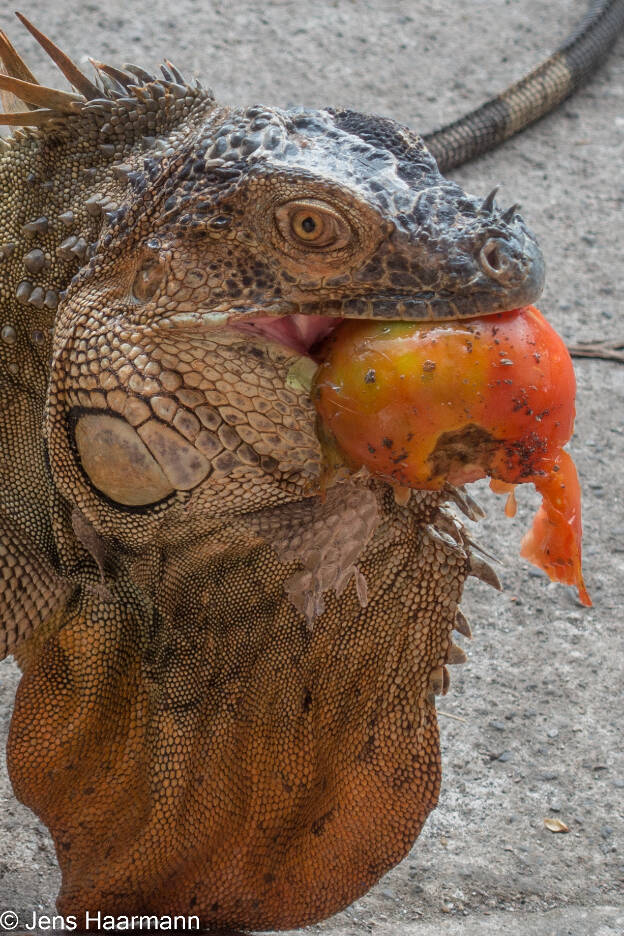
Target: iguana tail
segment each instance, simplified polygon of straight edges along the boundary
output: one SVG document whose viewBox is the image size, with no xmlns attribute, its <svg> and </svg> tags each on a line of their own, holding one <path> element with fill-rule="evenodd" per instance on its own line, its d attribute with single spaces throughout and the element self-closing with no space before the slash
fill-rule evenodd
<svg viewBox="0 0 624 936">
<path fill-rule="evenodd" d="M 444 172 L 469 161 L 494 148 L 549 112 L 589 79 L 602 63 L 607 53 L 624 27 L 624 0 L 592 0 L 587 14 L 570 35 L 549 58 L 503 92 L 457 120 L 424 136 L 425 143 L 438 162 L 440 170 Z"/>
</svg>

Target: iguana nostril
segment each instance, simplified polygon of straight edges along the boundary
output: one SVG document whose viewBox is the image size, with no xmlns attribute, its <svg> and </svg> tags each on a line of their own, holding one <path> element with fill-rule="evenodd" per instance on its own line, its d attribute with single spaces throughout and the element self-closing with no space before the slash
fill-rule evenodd
<svg viewBox="0 0 624 936">
<path fill-rule="evenodd" d="M 500 257 L 497 242 L 488 241 L 482 249 L 481 254 L 482 261 L 490 270 L 495 271 L 499 270 L 500 266 Z"/>
<path fill-rule="evenodd" d="M 502 288 L 506 293 L 505 299 L 513 304 L 507 308 L 533 303 L 542 292 L 545 272 L 542 254 L 534 240 L 527 240 L 520 227 L 518 232 L 512 232 L 507 236 L 498 236 L 488 238 L 477 253 L 477 261 L 484 275 L 490 282 L 490 289 Z"/>
<path fill-rule="evenodd" d="M 498 240 L 490 239 L 483 246 L 479 254 L 479 261 L 484 272 L 489 276 L 494 279 L 508 278 L 510 271 L 509 261 L 503 246 Z"/>
</svg>

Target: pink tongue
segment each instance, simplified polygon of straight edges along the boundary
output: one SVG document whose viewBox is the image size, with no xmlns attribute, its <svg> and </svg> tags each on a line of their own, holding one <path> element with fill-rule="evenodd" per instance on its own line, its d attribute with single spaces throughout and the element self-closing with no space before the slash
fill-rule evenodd
<svg viewBox="0 0 624 936">
<path fill-rule="evenodd" d="M 240 331 L 270 339 L 275 341 L 302 354 L 307 354 L 314 345 L 324 338 L 341 322 L 339 317 L 298 314 L 279 317 L 265 317 L 249 318 L 232 323 L 232 327 Z"/>
</svg>

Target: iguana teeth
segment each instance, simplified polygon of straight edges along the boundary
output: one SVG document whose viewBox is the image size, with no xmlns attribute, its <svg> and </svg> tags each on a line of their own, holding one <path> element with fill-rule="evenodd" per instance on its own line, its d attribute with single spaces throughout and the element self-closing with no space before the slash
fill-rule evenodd
<svg viewBox="0 0 624 936">
<path fill-rule="evenodd" d="M 477 578 L 496 589 L 502 591 L 502 585 L 494 569 L 486 562 L 473 554 L 469 554 L 469 575 Z"/>
<path fill-rule="evenodd" d="M 451 665 L 459 665 L 465 663 L 467 659 L 466 653 L 457 645 L 451 642 L 446 659 L 446 664 Z"/>
<path fill-rule="evenodd" d="M 469 623 L 461 610 L 457 609 L 453 626 L 453 629 L 467 638 L 472 640 L 472 632 Z"/>
</svg>

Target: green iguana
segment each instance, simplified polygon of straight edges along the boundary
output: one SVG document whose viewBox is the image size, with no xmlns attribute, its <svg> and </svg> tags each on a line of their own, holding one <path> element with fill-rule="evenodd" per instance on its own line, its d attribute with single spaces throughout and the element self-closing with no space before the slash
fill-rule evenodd
<svg viewBox="0 0 624 936">
<path fill-rule="evenodd" d="M 480 509 L 461 488 L 398 498 L 388 485 L 357 476 L 318 496 L 320 452 L 308 387 L 317 345 L 344 317 L 450 318 L 505 310 L 533 301 L 542 288 L 543 264 L 535 240 L 516 211 L 466 194 L 438 170 L 461 161 L 506 137 L 560 101 L 599 61 L 624 19 L 624 2 L 599 3 L 573 40 L 528 78 L 478 112 L 426 141 L 390 120 L 337 109 L 226 108 L 167 62 L 160 79 L 133 65 L 122 70 L 96 62 L 93 82 L 32 25 L 20 17 L 76 89 L 70 93 L 41 86 L 2 32 L 0 90 L 23 103 L 0 118 L 19 129 L 0 149 L 0 617 L 3 654 L 14 653 L 23 671 L 10 732 L 9 765 L 15 792 L 51 829 L 63 875 L 59 912 L 197 914 L 204 926 L 289 927 L 316 921 L 350 903 L 407 853 L 439 794 L 440 762 L 434 695 L 448 691 L 448 665 L 464 660 L 451 632 L 471 633 L 458 605 L 467 575 L 498 582 L 446 505 L 451 501 L 473 519 Z"/>
</svg>

